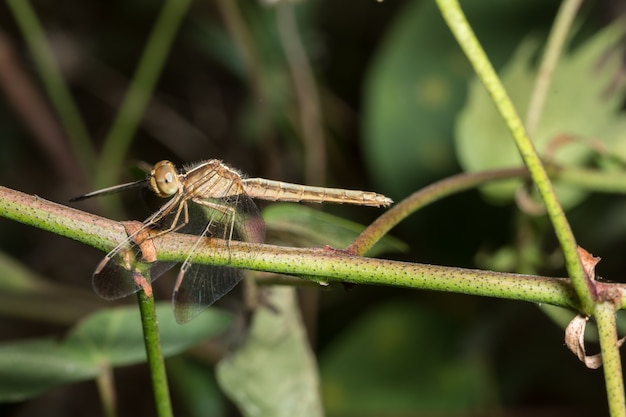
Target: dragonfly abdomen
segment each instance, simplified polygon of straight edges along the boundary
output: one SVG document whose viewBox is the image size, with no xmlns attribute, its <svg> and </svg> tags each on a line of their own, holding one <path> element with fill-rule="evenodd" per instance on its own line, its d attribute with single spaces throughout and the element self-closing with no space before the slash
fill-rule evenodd
<svg viewBox="0 0 626 417">
<path fill-rule="evenodd" d="M 388 206 L 394 201 L 382 195 L 372 192 L 310 186 L 288 183 L 260 178 L 250 178 L 242 181 L 246 192 L 250 197 L 264 200 L 275 201 L 280 201 L 325 203 L 351 204 L 377 207 Z"/>
</svg>

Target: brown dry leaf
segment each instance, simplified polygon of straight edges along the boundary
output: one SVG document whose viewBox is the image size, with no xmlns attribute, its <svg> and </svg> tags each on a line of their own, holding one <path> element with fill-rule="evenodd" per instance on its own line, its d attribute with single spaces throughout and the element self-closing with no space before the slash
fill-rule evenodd
<svg viewBox="0 0 626 417">
<path fill-rule="evenodd" d="M 583 248 L 578 245 L 577 250 L 586 278 L 586 283 L 592 297 L 596 300 L 598 299 L 598 294 L 597 283 L 595 273 L 595 267 L 601 259 L 600 257 L 595 257 L 590 253 Z"/>
<path fill-rule="evenodd" d="M 583 248 L 578 245 L 577 251 L 587 278 L 591 281 L 595 281 L 595 267 L 601 259 L 600 257 L 595 257 L 590 253 Z"/>
<path fill-rule="evenodd" d="M 565 342 L 567 346 L 578 358 L 582 362 L 590 369 L 598 369 L 602 364 L 602 354 L 598 353 L 593 355 L 587 355 L 585 350 L 584 339 L 584 333 L 589 317 L 581 315 L 577 315 L 568 325 L 565 331 Z M 617 340 L 618 348 L 626 341 L 626 337 Z"/>
<path fill-rule="evenodd" d="M 565 332 L 565 342 L 567 346 L 578 358 L 582 362 L 589 368 L 596 369 L 602 365 L 602 357 L 600 353 L 593 355 L 587 357 L 584 344 L 584 332 L 589 318 L 586 316 L 578 315 L 567 325 Z"/>
</svg>

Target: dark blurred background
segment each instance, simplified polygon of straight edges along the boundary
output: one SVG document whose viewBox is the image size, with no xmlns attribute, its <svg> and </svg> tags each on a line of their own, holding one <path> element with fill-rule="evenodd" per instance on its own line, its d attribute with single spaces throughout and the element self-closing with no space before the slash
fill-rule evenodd
<svg viewBox="0 0 626 417">
<path fill-rule="evenodd" d="M 454 120 L 464 104 L 472 72 L 431 1 L 304 1 L 290 5 L 270 6 L 250 1 L 193 2 L 185 14 L 149 100 L 120 163 L 111 165 L 106 175 L 98 162 L 130 83 L 164 3 L 147 1 L 31 1 L 85 126 L 93 157 L 72 146 L 11 8 L 0 3 L 0 185 L 64 204 L 76 194 L 142 177 L 141 167 L 165 158 L 181 164 L 217 157 L 250 176 L 320 185 L 377 191 L 399 201 L 421 187 L 461 170 L 454 148 Z M 316 317 L 314 348 L 321 370 L 323 391 L 329 415 L 426 415 L 595 416 L 607 413 L 602 373 L 585 369 L 563 345 L 563 331 L 538 305 L 450 294 L 377 287 L 357 287 L 345 292 L 339 288 L 321 292 Z M 521 219 L 514 202 L 493 204 L 474 191 L 445 199 L 413 215 L 392 232 L 409 250 L 378 255 L 423 263 L 519 271 L 519 237 L 531 233 L 537 273 L 561 276 L 565 274 L 552 233 L 545 218 Z M 107 305 L 90 292 L 90 276 L 104 254 L 76 242 L 0 218 L 0 249 L 3 255 L 47 281 L 84 292 L 84 304 L 52 319 L 45 300 L 28 313 L 4 306 L 0 320 L 0 342 L 51 334 L 61 336 L 78 318 Z M 495 67 L 503 67 L 521 40 L 532 35 L 545 40 L 560 2 L 462 1 Z M 624 196 L 593 194 L 568 211 L 575 232 L 590 251 L 606 260 L 599 267 L 602 276 L 620 282 L 624 264 L 621 248 L 625 240 Z M 30 416 L 54 409 L 60 414 L 100 412 L 92 381 L 56 389 L 32 400 L 0 406 L 0 415 Z M 147 372 L 142 365 L 119 369 L 121 415 L 150 415 L 152 408 Z M 579 18 L 583 38 L 617 18 L 626 9 L 620 0 L 586 1 Z M 150 212 L 131 191 L 112 205 L 88 201 L 79 208 L 118 219 L 144 219 Z M 368 225 L 380 212 L 374 209 L 323 206 L 317 208 Z M 307 70 L 313 71 L 315 97 L 307 93 Z M 299 52 L 305 52 L 309 63 L 301 64 Z M 232 405 L 223 414 L 236 415 Z M 303 108 L 314 111 L 302 118 Z M 362 375 L 364 363 L 371 372 Z"/>
</svg>

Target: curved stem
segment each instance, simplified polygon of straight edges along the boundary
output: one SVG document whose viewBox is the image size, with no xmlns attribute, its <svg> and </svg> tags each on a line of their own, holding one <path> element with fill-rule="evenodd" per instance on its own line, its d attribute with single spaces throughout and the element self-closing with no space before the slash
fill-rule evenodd
<svg viewBox="0 0 626 417">
<path fill-rule="evenodd" d="M 377 242 L 395 226 L 414 212 L 446 196 L 474 188 L 482 184 L 492 181 L 528 176 L 528 170 L 521 168 L 517 168 L 473 173 L 462 173 L 439 181 L 417 191 L 402 201 L 396 204 L 365 229 L 346 250 L 351 253 L 358 255 L 364 255 Z"/>
<path fill-rule="evenodd" d="M 460 7 L 458 0 L 436 0 L 446 22 L 468 58 L 506 123 L 514 139 L 519 152 L 524 162 L 531 174 L 532 179 L 542 198 L 563 252 L 568 273 L 579 298 L 581 310 L 588 315 L 592 313 L 594 305 L 592 289 L 588 287 L 585 276 L 577 251 L 577 245 L 574 235 L 556 196 L 553 186 L 548 177 L 547 172 L 533 144 L 526 133 L 523 125 L 508 95 L 475 35 Z"/>
<path fill-rule="evenodd" d="M 524 179 L 530 175 L 528 170 L 524 168 L 507 169 L 458 174 L 441 180 L 417 191 L 402 201 L 393 206 L 364 230 L 346 250 L 353 254 L 364 255 L 371 247 L 394 227 L 414 212 L 446 196 L 472 189 L 491 182 L 516 178 Z M 556 166 L 548 165 L 547 170 L 551 178 L 564 184 L 572 185 L 579 189 L 600 192 L 626 194 L 626 174 L 617 172 L 602 172 L 596 170 L 572 167 L 563 168 Z"/>
</svg>

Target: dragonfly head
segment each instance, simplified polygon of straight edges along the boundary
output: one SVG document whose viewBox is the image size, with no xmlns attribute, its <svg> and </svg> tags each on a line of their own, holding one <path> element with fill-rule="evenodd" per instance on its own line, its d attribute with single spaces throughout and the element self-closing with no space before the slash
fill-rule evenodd
<svg viewBox="0 0 626 417">
<path fill-rule="evenodd" d="M 151 171 L 149 181 L 151 190 L 160 197 L 167 198 L 165 197 L 170 197 L 177 193 L 179 188 L 179 183 L 178 174 L 174 165 L 170 161 L 164 160 L 155 164 Z"/>
</svg>

